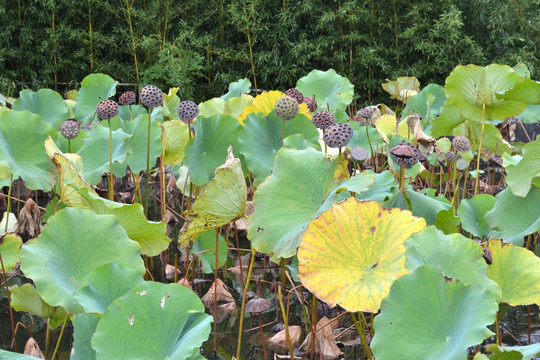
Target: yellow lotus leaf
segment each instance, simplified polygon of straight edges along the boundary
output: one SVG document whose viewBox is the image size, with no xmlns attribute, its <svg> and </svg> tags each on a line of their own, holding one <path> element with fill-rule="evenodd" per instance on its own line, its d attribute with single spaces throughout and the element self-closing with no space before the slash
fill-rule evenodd
<svg viewBox="0 0 540 360">
<path fill-rule="evenodd" d="M 349 311 L 378 312 L 382 299 L 386 297 L 393 282 L 398 278 L 408 273 L 405 267 L 405 249 L 403 244 L 410 235 L 426 227 L 425 219 L 412 216 L 412 212 L 399 209 L 386 209 L 374 201 L 361 202 L 354 198 L 350 198 L 340 203 L 334 204 L 331 208 L 312 221 L 302 238 L 298 253 L 299 264 L 298 274 L 303 285 L 320 298 L 332 306 L 338 304 Z"/>
<path fill-rule="evenodd" d="M 274 91 L 264 92 L 256 96 L 250 106 L 245 107 L 243 112 L 238 118 L 239 122 L 243 124 L 244 119 L 251 113 L 257 112 L 258 113 L 262 113 L 265 117 L 272 112 L 278 99 L 286 95 L 285 93 L 278 91 L 272 90 Z M 299 104 L 299 113 L 304 115 L 311 119 L 311 114 L 305 103 Z"/>
<path fill-rule="evenodd" d="M 492 264 L 488 266 L 488 277 L 498 283 L 502 292 L 502 301 L 513 306 L 519 305 L 540 304 L 540 259 L 533 253 L 527 249 L 510 244 L 503 244 L 501 240 L 494 239 L 489 242 L 488 246 L 492 259 Z"/>
<path fill-rule="evenodd" d="M 408 134 L 408 127 L 405 121 L 401 121 L 398 125 L 397 123 L 396 116 L 392 114 L 386 114 L 378 118 L 375 123 L 376 128 L 379 133 L 383 138 L 386 143 L 388 143 L 388 136 L 390 135 L 399 134 L 402 138 L 407 138 Z"/>
</svg>

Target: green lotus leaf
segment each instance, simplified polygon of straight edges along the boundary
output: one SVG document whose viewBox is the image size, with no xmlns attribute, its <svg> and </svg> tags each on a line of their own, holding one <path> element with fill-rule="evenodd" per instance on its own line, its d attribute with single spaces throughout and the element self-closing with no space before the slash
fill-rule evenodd
<svg viewBox="0 0 540 360">
<path fill-rule="evenodd" d="M 79 193 L 86 202 L 86 207 L 93 211 L 99 215 L 114 215 L 127 234 L 130 239 L 139 243 L 141 255 L 156 256 L 167 249 L 171 239 L 166 236 L 167 227 L 165 222 L 153 222 L 146 219 L 142 205 L 138 203 L 132 204 L 126 204 L 114 202 L 100 197 L 86 188 L 80 188 Z"/>
<path fill-rule="evenodd" d="M 459 107 L 452 105 L 447 102 L 441 107 L 441 111 L 440 116 L 434 119 L 431 123 L 431 135 L 436 138 L 439 137 L 452 134 L 454 128 L 465 122 L 466 119 L 462 113 Z"/>
<path fill-rule="evenodd" d="M 87 204 L 77 191 L 79 189 L 84 188 L 93 193 L 93 190 L 83 177 L 83 168 L 82 159 L 79 155 L 70 153 L 66 154 L 62 153 L 50 137 L 45 142 L 45 148 L 47 153 L 51 160 L 55 165 L 59 174 L 58 183 L 60 199 L 64 205 L 82 208 L 87 208 Z"/>
<path fill-rule="evenodd" d="M 96 356 L 95 351 L 92 347 L 91 342 L 92 336 L 94 335 L 98 322 L 101 318 L 100 315 L 84 313 L 79 313 L 72 318 L 73 330 L 73 345 L 69 360 L 95 360 Z"/>
<path fill-rule="evenodd" d="M 227 100 L 220 98 L 214 98 L 204 102 L 199 105 L 200 114 L 204 117 L 210 117 L 214 115 L 229 115 L 235 118 L 239 118 L 239 117 L 243 112 L 245 108 L 253 103 L 254 98 L 251 95 L 243 94 L 238 97 L 233 97 Z"/>
<path fill-rule="evenodd" d="M 220 97 L 227 101 L 231 99 L 231 98 L 238 97 L 242 96 L 242 95 L 250 92 L 251 88 L 251 82 L 246 78 L 242 79 L 239 79 L 238 81 L 230 83 L 228 88 L 228 92 Z"/>
<path fill-rule="evenodd" d="M 393 282 L 406 273 L 403 242 L 413 233 L 422 230 L 425 226 L 425 220 L 414 217 L 410 212 L 397 209 L 384 209 L 375 201 L 360 202 L 352 197 L 342 202 L 335 204 L 310 223 L 302 238 L 298 252 L 299 267 L 298 273 L 301 283 L 318 297 L 332 306 L 338 304 L 349 311 L 378 312 L 381 300 L 387 295 Z"/>
<path fill-rule="evenodd" d="M 0 114 L 0 157 L 0 166 L 5 168 L 7 164 L 14 180 L 20 177 L 25 181 L 25 184 L 28 189 L 50 191 L 55 181 L 53 172 L 54 168 L 47 155 L 43 146 L 45 139 L 49 136 L 55 136 L 55 130 L 48 124 L 42 120 L 40 115 L 34 114 L 27 111 L 17 111 L 11 110 Z"/>
<path fill-rule="evenodd" d="M 442 210 L 437 213 L 437 217 L 434 225 L 445 234 L 450 234 L 459 232 L 458 226 L 461 221 L 459 217 L 455 215 L 455 210 L 452 206 L 449 210 Z"/>
<path fill-rule="evenodd" d="M 483 148 L 487 148 L 493 151 L 497 154 L 501 154 L 508 151 L 508 145 L 503 141 L 502 136 L 499 130 L 493 124 L 489 123 L 484 123 L 484 132 L 482 146 Z M 482 126 L 481 122 L 467 122 L 468 127 L 467 127 L 466 131 L 460 131 L 456 129 L 454 132 L 455 135 L 463 135 L 469 138 L 471 142 L 473 150 L 478 150 L 480 140 L 482 131 Z"/>
<path fill-rule="evenodd" d="M 431 225 L 435 224 L 437 217 L 438 213 L 441 211 L 449 210 L 452 206 L 448 200 L 443 196 L 431 197 L 425 194 L 415 191 L 411 188 L 407 188 L 407 195 L 410 201 L 412 209 L 411 209 L 414 216 L 423 217 L 426 221 L 427 225 Z"/>
<path fill-rule="evenodd" d="M 366 126 L 360 126 L 358 123 L 350 121 L 348 124 L 353 128 L 353 136 L 350 141 L 347 147 L 351 149 L 356 146 L 361 146 L 370 152 L 370 158 L 371 156 L 371 148 L 373 148 L 374 153 L 378 147 L 380 148 L 383 144 L 381 138 L 377 129 L 371 126 L 367 126 L 367 130 L 368 134 L 366 134 Z M 369 146 L 371 142 L 371 147 Z"/>
<path fill-rule="evenodd" d="M 196 254 L 201 261 L 204 273 L 211 273 L 215 269 L 216 237 L 216 230 L 209 230 L 199 234 L 192 244 L 191 253 Z M 218 234 L 218 268 L 221 268 L 227 262 L 227 253 L 228 249 L 224 237 Z"/>
<path fill-rule="evenodd" d="M 277 152 L 282 146 L 282 120 L 272 111 L 269 115 L 265 116 L 261 113 L 252 113 L 248 115 L 244 121 L 244 128 L 239 132 L 238 141 L 240 146 L 239 150 L 245 157 L 248 168 L 254 176 L 254 186 L 260 184 L 265 178 L 271 174 L 274 166 L 274 159 Z M 312 144 L 318 144 L 319 133 L 308 118 L 301 114 L 293 119 L 285 122 L 285 129 L 284 136 L 287 137 L 294 134 L 303 134 L 304 138 Z"/>
<path fill-rule="evenodd" d="M 180 121 L 165 121 L 162 126 L 162 137 L 164 157 L 164 165 L 176 165 L 181 163 L 184 158 L 184 149 L 189 140 L 189 136 L 188 125 L 187 125 Z"/>
<path fill-rule="evenodd" d="M 131 121 L 141 115 L 147 115 L 148 113 L 147 109 L 145 107 L 141 105 L 134 105 L 124 106 L 120 105 L 119 108 L 119 115 L 121 119 L 127 121 Z"/>
<path fill-rule="evenodd" d="M 2 217 L 2 221 L 0 221 L 0 236 L 5 234 L 14 232 L 15 226 L 17 223 L 17 219 L 15 215 L 16 214 L 4 212 Z M 7 224 L 7 228 L 6 230 L 6 226 Z"/>
<path fill-rule="evenodd" d="M 520 120 L 524 123 L 533 123 L 537 122 L 540 117 L 540 105 L 528 105 L 526 109 L 520 115 Z"/>
<path fill-rule="evenodd" d="M 130 268 L 120 266 L 115 263 L 109 263 L 96 268 L 87 278 L 88 285 L 76 291 L 75 298 L 82 307 L 86 313 L 90 313 L 103 314 L 111 303 L 116 299 L 124 295 L 127 291 L 136 286 L 143 285 L 145 282 L 140 271 Z"/>
<path fill-rule="evenodd" d="M 179 89 L 178 87 L 170 88 L 167 94 L 164 93 L 162 111 L 163 120 L 179 120 L 177 109 L 180 102 L 180 98 L 176 95 Z"/>
<path fill-rule="evenodd" d="M 114 216 L 110 215 L 98 215 L 89 210 L 73 208 L 65 208 L 49 219 L 40 236 L 24 245 L 21 256 L 21 268 L 25 275 L 33 280 L 39 293 L 48 304 L 62 306 L 71 314 L 82 311 L 81 306 L 77 304 L 74 295 L 78 289 L 87 285 L 87 278 L 96 268 L 106 263 L 115 262 L 126 267 L 135 269 L 142 274 L 145 270 L 140 254 L 140 246 L 129 238 Z"/>
<path fill-rule="evenodd" d="M 519 357 L 514 357 L 519 360 L 530 360 L 536 356 L 540 354 L 540 343 L 523 346 L 518 346 L 504 347 L 493 344 L 487 347 L 488 351 L 496 354 L 505 355 L 510 355 L 510 353 L 517 353 Z M 501 356 L 495 358 L 490 356 L 490 359 L 508 360 L 513 358 L 509 356 L 505 357 Z"/>
<path fill-rule="evenodd" d="M 182 165 L 178 168 L 178 172 L 176 186 L 184 196 L 189 197 L 189 196 L 194 197 L 194 195 L 191 190 L 191 184 L 189 176 L 189 171 L 187 167 L 183 165 Z"/>
<path fill-rule="evenodd" d="M 51 329 L 53 330 L 63 323 L 66 316 L 66 312 L 64 308 L 60 306 L 52 306 L 46 303 L 41 297 L 36 289 L 30 284 L 23 284 L 25 285 L 13 287 L 11 290 L 11 305 L 16 311 L 34 314 L 48 321 Z"/>
<path fill-rule="evenodd" d="M 307 228 L 310 221 L 327 208 L 320 209 L 329 192 L 339 162 L 328 159 L 320 152 L 312 148 L 301 150 L 282 148 L 276 155 L 273 173 L 259 186 L 254 196 L 254 204 L 255 212 L 250 218 L 250 223 L 248 229 L 248 237 L 257 251 L 269 254 L 275 262 L 280 258 L 286 258 L 295 255 L 302 235 Z"/>
<path fill-rule="evenodd" d="M 347 78 L 337 74 L 335 70 L 330 69 L 326 71 L 316 70 L 311 71 L 307 76 L 303 77 L 297 81 L 296 89 L 300 91 L 305 96 L 311 97 L 315 95 L 318 106 L 318 110 L 326 110 L 328 104 L 331 111 L 345 111 L 348 105 L 352 102 L 352 98 L 354 93 L 354 87 Z"/>
<path fill-rule="evenodd" d="M 103 74 L 91 74 L 86 76 L 81 83 L 81 87 L 77 94 L 76 100 L 77 102 L 75 106 L 75 119 L 76 119 L 83 124 L 91 122 L 94 118 L 96 113 L 96 107 L 99 102 L 107 99 L 110 97 L 115 95 L 118 82 L 113 80 L 110 76 Z"/>
<path fill-rule="evenodd" d="M 391 80 L 386 79 L 387 82 L 382 84 L 381 85 L 384 90 L 390 94 L 392 99 L 397 99 L 401 101 L 404 100 L 402 92 L 404 90 L 411 90 L 417 93 L 420 91 L 420 83 L 416 77 L 398 77 L 398 79 L 394 81 L 389 81 Z"/>
<path fill-rule="evenodd" d="M 58 132 L 61 124 L 70 117 L 68 109 L 61 95 L 55 91 L 48 89 L 41 89 L 36 92 L 28 89 L 24 89 L 20 93 L 18 98 L 13 105 L 13 110 L 21 111 L 26 110 L 30 111 L 32 113 L 41 115 L 43 120 L 50 125 Z"/>
<path fill-rule="evenodd" d="M 215 115 L 208 118 L 199 116 L 194 124 L 194 127 L 196 136 L 187 145 L 184 150 L 185 156 L 184 163 L 189 169 L 189 173 L 191 181 L 198 186 L 202 186 L 209 182 L 214 176 L 215 171 L 217 167 L 223 164 L 227 156 L 227 148 L 232 145 L 234 149 L 239 149 L 237 138 L 242 127 L 240 123 L 233 117 L 224 115 Z"/>
<path fill-rule="evenodd" d="M 478 284 L 466 285 L 456 280 L 445 278 L 437 265 L 423 265 L 410 274 L 403 276 L 394 282 L 387 297 L 382 301 L 381 312 L 374 320 L 375 335 L 371 343 L 371 348 L 377 360 L 395 359 L 410 360 L 422 359 L 429 360 L 467 359 L 467 348 L 478 344 L 493 334 L 487 327 L 494 322 L 498 304 L 491 292 Z"/>
<path fill-rule="evenodd" d="M 82 148 L 76 153 L 83 159 L 83 178 L 91 185 L 96 185 L 101 181 L 103 173 L 107 173 L 110 171 L 109 156 L 109 129 L 101 125 L 98 125 L 93 127 L 90 133 L 90 137 L 84 140 Z M 112 150 L 113 172 L 115 176 L 119 177 L 124 176 L 126 172 L 126 165 L 121 166 L 115 165 L 125 163 L 128 153 L 133 150 L 126 144 L 126 139 L 132 136 L 119 129 L 112 131 Z"/>
<path fill-rule="evenodd" d="M 18 353 L 11 352 L 0 349 L 0 358 L 4 360 L 40 360 L 40 358 L 38 358 L 31 356 Z"/>
<path fill-rule="evenodd" d="M 375 174 L 374 183 L 366 192 L 356 194 L 356 198 L 359 200 L 374 200 L 380 203 L 384 202 L 388 198 L 393 194 L 393 190 L 398 186 L 393 175 L 388 169 L 382 172 Z"/>
<path fill-rule="evenodd" d="M 178 241 L 179 245 L 186 244 L 194 240 L 196 236 L 200 233 L 210 229 L 216 229 L 240 218 L 245 215 L 247 199 L 247 187 L 239 159 L 234 158 L 231 147 L 229 147 L 227 158 L 225 163 L 216 169 L 215 176 L 203 189 L 201 193 L 193 205 L 187 229 L 179 235 Z"/>
<path fill-rule="evenodd" d="M 289 148 L 291 148 L 300 150 L 305 149 L 309 147 L 318 146 L 311 143 L 306 140 L 303 134 L 293 134 L 283 139 L 283 146 Z"/>
<path fill-rule="evenodd" d="M 507 175 L 506 175 L 505 179 L 513 194 L 521 197 L 525 197 L 529 191 L 534 178 L 540 177 L 540 136 L 534 142 L 526 144 L 522 149 L 523 158 L 519 162 L 517 165 L 510 165 L 506 166 Z"/>
<path fill-rule="evenodd" d="M 342 201 L 348 198 L 353 195 L 360 195 L 364 194 L 371 189 L 375 182 L 376 174 L 371 171 L 364 171 L 348 179 L 343 181 L 337 186 L 333 187 L 331 192 L 330 192 L 321 208 L 327 209 L 331 207 L 335 202 Z"/>
<path fill-rule="evenodd" d="M 485 103 L 485 119 L 504 119 L 507 117 L 520 114 L 527 106 L 523 101 L 500 99 L 496 96 L 498 93 L 507 91 L 523 80 L 521 76 L 514 72 L 512 68 L 506 65 L 493 64 L 483 67 L 471 64 L 466 66 L 458 65 L 446 79 L 445 88 L 445 92 L 448 99 L 448 103 L 461 109 L 464 116 L 472 120 L 482 120 L 483 106 Z"/>
<path fill-rule="evenodd" d="M 491 210 L 487 212 L 485 217 L 490 229 L 489 238 L 500 238 L 507 242 L 509 242 L 519 246 L 523 246 L 523 238 L 528 235 L 540 230 L 540 219 L 538 215 L 540 212 L 540 189 L 533 186 L 525 198 L 517 196 L 512 193 L 510 188 L 507 188 L 496 196 L 495 205 Z"/>
<path fill-rule="evenodd" d="M 432 83 L 424 87 L 417 95 L 410 98 L 407 101 L 406 107 L 403 109 L 402 113 L 407 115 L 415 113 L 419 114 L 422 118 L 422 123 L 430 123 L 432 119 L 440 113 L 442 105 L 446 103 L 447 99 L 444 93 L 444 88 L 437 84 Z"/>
<path fill-rule="evenodd" d="M 527 249 L 510 244 L 503 244 L 499 239 L 494 239 L 489 242 L 488 246 L 492 259 L 492 264 L 488 266 L 488 276 L 493 280 L 499 284 L 502 292 L 502 301 L 513 306 L 519 305 L 540 304 L 540 259 L 533 253 Z"/>
<path fill-rule="evenodd" d="M 115 300 L 102 316 L 92 339 L 92 345 L 96 352 L 97 360 L 118 359 L 186 359 L 193 355 L 196 351 L 208 337 L 211 329 L 212 317 L 204 313 L 204 306 L 195 293 L 185 287 L 175 284 L 166 284 L 152 282 L 130 289 L 126 294 Z M 149 325 L 153 327 L 149 332 Z"/>
<path fill-rule="evenodd" d="M 436 265 L 440 266 L 445 276 L 456 279 L 465 285 L 474 284 L 479 284 L 487 288 L 495 295 L 497 299 L 501 299 L 501 291 L 499 287 L 495 282 L 488 278 L 487 271 L 487 265 L 483 257 L 483 248 L 475 242 L 457 233 L 446 235 L 435 227 L 429 226 L 423 230 L 414 234 L 406 241 L 404 245 L 407 250 L 405 254 L 407 258 L 406 267 L 409 272 L 413 272 L 417 268 L 426 264 Z"/>
<path fill-rule="evenodd" d="M 463 229 L 477 237 L 487 237 L 489 233 L 489 227 L 485 218 L 486 213 L 492 209 L 496 200 L 494 196 L 487 194 L 479 194 L 469 199 L 463 199 L 459 205 L 457 211 L 458 215 L 461 219 Z"/>
<path fill-rule="evenodd" d="M 133 121 L 121 121 L 117 118 L 111 121 L 112 130 L 120 129 L 130 137 L 124 142 L 129 149 L 126 158 L 125 165 L 120 162 L 113 167 L 113 172 L 121 174 L 125 174 L 127 164 L 133 173 L 138 173 L 146 170 L 147 158 L 148 130 L 149 124 L 147 114 L 136 117 Z M 162 135 L 161 126 L 159 120 L 152 116 L 150 126 L 150 167 L 152 168 L 161 154 L 162 148 L 161 133 Z M 109 126 L 105 121 L 102 125 Z"/>
<path fill-rule="evenodd" d="M 10 271 L 15 268 L 20 259 L 20 255 L 22 243 L 22 239 L 14 233 L 8 233 L 4 235 L 0 235 L 0 252 L 2 260 L 3 265 L 3 269 L 6 273 Z M 0 228 L 0 233 L 4 232 L 5 228 L 5 223 L 4 228 Z M 17 223 L 13 220 L 13 224 Z M 8 225 L 9 228 L 9 222 Z"/>
<path fill-rule="evenodd" d="M 407 138 L 408 134 L 408 126 L 406 121 L 401 121 L 396 129 L 396 125 L 397 121 L 395 115 L 391 114 L 383 115 L 377 119 L 375 124 L 377 130 L 385 142 L 388 143 L 389 139 L 393 135 L 397 134 L 401 136 L 401 138 Z M 391 146 L 388 147 L 391 148 Z"/>
<path fill-rule="evenodd" d="M 518 83 L 512 88 L 508 90 L 503 93 L 496 94 L 497 98 L 502 99 L 515 101 L 523 103 L 536 105 L 540 105 L 540 83 L 536 81 L 527 78 L 522 81 Z"/>
</svg>

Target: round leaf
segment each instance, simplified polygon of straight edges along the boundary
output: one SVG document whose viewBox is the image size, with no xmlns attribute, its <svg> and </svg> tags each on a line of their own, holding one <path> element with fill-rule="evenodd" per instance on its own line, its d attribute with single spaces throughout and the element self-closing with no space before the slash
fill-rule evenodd
<svg viewBox="0 0 540 360">
<path fill-rule="evenodd" d="M 208 337 L 211 329 L 210 325 L 212 317 L 204 313 L 204 306 L 195 293 L 185 287 L 175 284 L 166 284 L 151 282 L 145 284 L 129 290 L 125 295 L 115 300 L 103 315 L 97 326 L 92 342 L 98 360 L 117 359 L 168 359 L 172 360 L 190 358 Z"/>
<path fill-rule="evenodd" d="M 383 300 L 380 313 L 374 320 L 375 335 L 371 343 L 371 348 L 377 360 L 395 359 L 410 360 L 424 359 L 429 360 L 442 360 L 465 359 L 468 347 L 476 345 L 493 334 L 486 327 L 494 322 L 498 305 L 492 294 L 483 287 L 476 285 L 466 285 L 454 280 L 449 280 L 443 276 L 439 267 L 431 265 L 423 265 L 410 274 L 406 275 L 395 281 L 388 296 Z"/>
<path fill-rule="evenodd" d="M 41 115 L 44 121 L 53 127 L 58 132 L 61 124 L 70 117 L 68 109 L 65 102 L 60 94 L 50 89 L 41 89 L 36 92 L 26 89 L 20 92 L 19 99 L 17 99 L 13 105 L 13 110 L 19 110 L 17 111 L 27 110 L 35 114 Z"/>
<path fill-rule="evenodd" d="M 498 283 L 502 291 L 502 301 L 514 306 L 519 305 L 540 304 L 540 260 L 535 254 L 524 248 L 515 246 L 512 244 L 503 244 L 500 240 L 494 239 L 489 242 L 488 248 L 491 253 L 492 260 L 492 264 L 488 266 L 488 276 L 493 280 Z"/>
<path fill-rule="evenodd" d="M 479 194 L 471 198 L 462 200 L 458 207 L 457 211 L 458 215 L 461 219 L 462 227 L 467 231 L 477 237 L 481 237 L 488 236 L 489 228 L 485 218 L 486 213 L 492 209 L 495 204 L 495 197 L 488 194 Z"/>
<path fill-rule="evenodd" d="M 0 252 L 5 272 L 9 272 L 14 269 L 18 262 L 19 262 L 22 243 L 22 239 L 14 233 L 8 233 L 4 235 L 0 235 Z M 5 230 L 5 223 L 4 228 L 0 228 L 0 234 Z M 12 222 L 15 224 L 16 220 Z"/>
<path fill-rule="evenodd" d="M 397 209 L 385 209 L 374 201 L 362 202 L 350 197 L 343 202 L 334 204 L 331 209 L 323 213 L 311 222 L 302 239 L 298 252 L 299 265 L 298 272 L 302 284 L 320 298 L 332 306 L 338 304 L 349 311 L 357 311 L 378 312 L 382 299 L 388 294 L 390 287 L 395 280 L 408 272 L 405 267 L 405 249 L 402 244 L 413 233 L 422 230 L 425 226 L 425 220 L 411 216 L 411 212 Z"/>
<path fill-rule="evenodd" d="M 311 71 L 308 75 L 302 78 L 297 81 L 296 89 L 300 91 L 305 96 L 311 97 L 315 95 L 318 106 L 318 110 L 327 109 L 327 103 L 331 111 L 345 111 L 348 105 L 352 102 L 352 98 L 354 94 L 354 87 L 347 78 L 339 75 L 332 68 L 326 71 L 316 70 Z"/>
<path fill-rule="evenodd" d="M 39 293 L 48 304 L 55 305 L 61 305 L 70 313 L 80 312 L 81 308 L 76 302 L 74 295 L 75 291 L 87 285 L 87 277 L 98 267 L 104 264 L 112 262 L 137 270 L 142 274 L 145 269 L 139 254 L 140 248 L 136 242 L 130 240 L 114 216 L 110 215 L 98 215 L 89 210 L 73 208 L 67 208 L 60 211 L 54 216 L 49 219 L 40 236 L 24 245 L 21 256 L 21 268 L 27 277 L 33 280 Z"/>
<path fill-rule="evenodd" d="M 75 118 L 80 122 L 84 124 L 90 122 L 94 119 L 96 112 L 96 107 L 99 102 L 107 99 L 115 94 L 118 82 L 113 80 L 110 76 L 103 74 L 91 74 L 86 76 L 81 83 L 81 87 L 77 94 L 76 100 L 77 102 L 75 106 Z"/>
</svg>

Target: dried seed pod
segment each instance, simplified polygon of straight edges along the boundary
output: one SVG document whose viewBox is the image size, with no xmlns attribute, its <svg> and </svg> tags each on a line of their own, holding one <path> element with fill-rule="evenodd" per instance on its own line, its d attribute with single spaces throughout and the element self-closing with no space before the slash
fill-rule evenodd
<svg viewBox="0 0 540 360">
<path fill-rule="evenodd" d="M 502 167 L 503 167 L 503 162 L 501 157 L 496 155 L 492 155 L 490 158 L 491 162 L 497 166 Z"/>
<path fill-rule="evenodd" d="M 315 126 L 320 129 L 326 129 L 335 124 L 336 120 L 336 119 L 334 114 L 330 112 L 325 110 L 325 111 L 313 114 L 312 121 Z"/>
<path fill-rule="evenodd" d="M 195 102 L 191 101 L 182 101 L 178 106 L 177 111 L 178 117 L 183 121 L 190 121 L 192 120 L 199 114 L 199 110 L 198 106 Z"/>
<path fill-rule="evenodd" d="M 317 108 L 317 103 L 314 97 L 304 97 L 303 102 L 306 103 L 307 106 L 310 111 L 311 112 L 315 112 Z"/>
<path fill-rule="evenodd" d="M 376 107 L 372 106 L 368 106 L 361 109 L 357 112 L 362 118 L 366 119 L 370 119 L 373 115 L 375 111 Z"/>
<path fill-rule="evenodd" d="M 99 102 L 96 107 L 96 111 L 99 118 L 103 120 L 107 120 L 112 118 L 118 114 L 119 108 L 118 104 L 115 101 L 111 100 L 105 100 L 100 102 Z"/>
<path fill-rule="evenodd" d="M 146 85 L 141 91 L 139 98 L 141 103 L 145 106 L 150 108 L 154 108 L 163 105 L 163 92 L 157 87 L 153 85 Z"/>
<path fill-rule="evenodd" d="M 80 128 L 80 124 L 76 121 L 72 119 L 64 121 L 60 127 L 60 131 L 63 137 L 67 139 L 73 139 L 77 137 L 79 133 Z"/>
<path fill-rule="evenodd" d="M 402 143 L 396 146 L 389 150 L 389 151 L 397 165 L 401 166 L 402 163 L 406 169 L 410 168 L 420 161 L 421 155 L 418 150 L 414 146 L 404 141 Z"/>
<path fill-rule="evenodd" d="M 359 161 L 365 161 L 369 156 L 369 151 L 366 149 L 360 146 L 354 146 L 350 151 L 351 156 L 354 160 Z"/>
<path fill-rule="evenodd" d="M 330 147 L 337 148 L 342 147 L 347 145 L 351 139 L 353 135 L 353 131 L 352 127 L 347 124 L 343 123 L 336 123 L 328 128 L 325 133 L 323 137 L 323 141 Z"/>
<path fill-rule="evenodd" d="M 287 96 L 279 98 L 275 105 L 275 109 L 276 113 L 281 119 L 286 120 L 290 120 L 294 118 L 298 114 L 299 110 L 299 105 L 295 98 Z"/>
<path fill-rule="evenodd" d="M 304 102 L 304 97 L 302 93 L 298 90 L 293 88 L 291 88 L 286 91 L 287 96 L 288 96 L 297 100 L 296 101 L 300 104 L 303 102 Z"/>
<path fill-rule="evenodd" d="M 463 171 L 468 168 L 469 164 L 470 163 L 466 160 L 462 158 L 460 158 L 456 160 L 456 166 L 457 170 L 462 171 Z"/>
<path fill-rule="evenodd" d="M 452 145 L 457 151 L 462 152 L 468 152 L 471 148 L 471 144 L 469 140 L 469 139 L 464 136 L 455 136 L 452 140 Z"/>
<path fill-rule="evenodd" d="M 454 162 L 456 158 L 455 155 L 456 154 L 452 151 L 448 151 L 450 152 L 445 153 L 445 157 L 448 163 L 449 162 Z"/>
<path fill-rule="evenodd" d="M 127 91 L 123 93 L 122 93 L 118 100 L 118 102 L 122 105 L 132 105 L 135 101 L 136 94 L 132 91 Z"/>
</svg>

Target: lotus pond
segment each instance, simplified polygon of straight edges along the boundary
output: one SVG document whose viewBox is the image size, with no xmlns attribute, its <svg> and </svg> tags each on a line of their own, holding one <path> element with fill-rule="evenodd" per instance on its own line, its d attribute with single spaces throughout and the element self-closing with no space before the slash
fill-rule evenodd
<svg viewBox="0 0 540 360">
<path fill-rule="evenodd" d="M 540 118 L 540 83 L 531 79 L 526 66 L 456 66 L 444 83 L 421 85 L 415 77 L 401 77 L 381 85 L 389 94 L 388 103 L 358 107 L 363 100 L 348 79 L 332 71 L 313 70 L 285 92 L 274 90 L 253 94 L 247 78 L 230 84 L 227 94 L 198 104 L 179 97 L 178 87 L 165 92 L 151 85 L 120 94 L 117 81 L 105 74 L 89 74 L 77 89 L 62 95 L 50 89 L 22 90 L 17 99 L 0 96 L 0 255 L 0 359 L 66 358 L 79 359 L 332 359 L 533 359 L 540 351 L 540 247 L 540 141 L 537 135 Z"/>
</svg>

